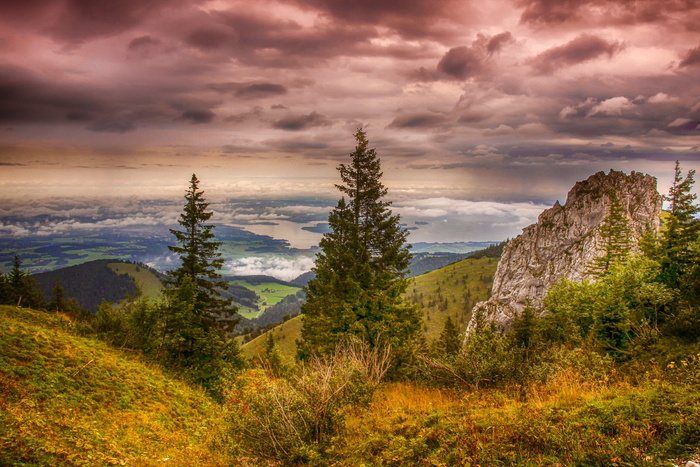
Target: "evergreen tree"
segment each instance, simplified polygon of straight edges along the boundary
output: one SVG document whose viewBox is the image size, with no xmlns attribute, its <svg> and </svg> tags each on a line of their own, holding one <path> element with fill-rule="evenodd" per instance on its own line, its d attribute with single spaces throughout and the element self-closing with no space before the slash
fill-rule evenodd
<svg viewBox="0 0 700 467">
<path fill-rule="evenodd" d="M 439 337 L 434 346 L 436 353 L 440 356 L 453 357 L 458 354 L 462 346 L 462 337 L 454 322 L 450 316 L 448 316 Z"/>
<path fill-rule="evenodd" d="M 8 280 L 6 274 L 0 273 L 0 304 L 6 304 L 10 303 L 10 293 Z"/>
<path fill-rule="evenodd" d="M 61 284 L 60 280 L 56 280 L 56 284 L 52 290 L 53 294 L 52 298 L 49 302 L 47 306 L 49 310 L 58 312 L 65 311 L 66 307 L 66 296 L 64 287 Z"/>
<path fill-rule="evenodd" d="M 606 273 L 613 264 L 624 261 L 629 256 L 631 248 L 631 232 L 626 211 L 615 194 L 611 194 L 610 198 L 611 204 L 609 214 L 603 221 L 599 228 L 599 232 L 603 243 L 603 255 L 594 259 L 587 269 L 587 273 L 592 275 L 598 277 Z"/>
<path fill-rule="evenodd" d="M 225 326 L 227 331 L 232 331 L 238 321 L 235 316 L 236 310 L 232 303 L 232 298 L 222 298 L 222 292 L 228 289 L 227 283 L 218 280 L 222 276 L 216 271 L 223 266 L 224 260 L 218 250 L 221 243 L 214 240 L 213 230 L 215 226 L 206 223 L 214 213 L 206 210 L 209 205 L 203 196 L 204 192 L 199 190 L 199 181 L 194 173 L 185 195 L 186 202 L 179 221 L 184 230 L 169 229 L 180 245 L 167 247 L 172 251 L 178 254 L 182 262 L 181 266 L 168 274 L 173 278 L 166 283 L 171 287 L 177 289 L 188 279 L 196 286 L 195 311 L 205 316 L 205 324 L 208 328 L 216 323 Z"/>
<path fill-rule="evenodd" d="M 399 216 L 393 215 L 389 207 L 391 203 L 384 200 L 387 190 L 381 182 L 380 162 L 374 149 L 370 149 L 364 132 L 359 130 L 354 136 L 358 142 L 349 164 L 340 164 L 338 169 L 343 184 L 335 185 L 343 195 L 329 217 L 330 230 L 320 242 L 321 252 L 317 258 L 315 268 L 316 277 L 307 286 L 307 300 L 302 309 L 303 318 L 302 341 L 297 344 L 300 358 L 328 354 L 344 339 L 358 337 L 374 345 L 384 342 L 393 346 L 396 364 L 409 357 L 412 344 L 419 333 L 422 317 L 416 307 L 406 302 L 402 297 L 408 285 L 406 276 L 411 256 L 406 243 L 408 232 L 400 227 Z"/>
<path fill-rule="evenodd" d="M 7 275 L 5 282 L 6 296 L 5 303 L 38 309 L 44 307 L 44 298 L 42 293 L 37 288 L 36 280 L 30 275 L 21 270 L 22 263 L 19 255 L 15 254 L 11 271 Z"/>
<path fill-rule="evenodd" d="M 675 166 L 674 181 L 666 199 L 669 203 L 669 215 L 666 222 L 666 228 L 662 235 L 661 244 L 661 264 L 662 268 L 661 277 L 665 284 L 673 288 L 681 288 L 683 274 L 699 259 L 695 256 L 693 245 L 699 240 L 700 232 L 700 222 L 696 217 L 700 209 L 695 203 L 696 195 L 692 192 L 695 170 L 690 170 L 684 178 L 678 160 Z"/>
<path fill-rule="evenodd" d="M 152 356 L 191 382 L 202 385 L 216 397 L 221 397 L 223 389 L 222 383 L 234 372 L 242 368 L 244 364 L 239 348 L 235 340 L 228 337 L 221 326 L 212 326 L 211 318 L 199 310 L 201 293 L 195 282 L 188 277 L 184 277 L 180 286 L 169 291 L 164 302 L 157 305 L 154 311 L 159 325 L 152 334 L 157 343 L 152 350 Z"/>
<path fill-rule="evenodd" d="M 205 387 L 216 396 L 221 396 L 222 382 L 229 373 L 243 366 L 240 350 L 234 340 L 229 338 L 227 333 L 232 331 L 238 321 L 235 308 L 232 304 L 232 298 L 222 298 L 222 292 L 227 289 L 227 284 L 221 281 L 217 270 L 223 266 L 223 259 L 218 251 L 221 242 L 214 241 L 213 226 L 205 223 L 213 216 L 199 188 L 199 181 L 193 173 L 185 198 L 186 202 L 179 221 L 184 230 L 170 230 L 181 245 L 168 247 L 180 256 L 182 263 L 179 268 L 169 273 L 171 279 L 167 282 L 168 288 L 165 293 L 165 302 L 159 305 L 155 311 L 157 320 L 160 324 L 155 333 L 159 343 L 153 350 L 153 355 L 168 367 L 177 371 L 188 379 Z"/>
</svg>

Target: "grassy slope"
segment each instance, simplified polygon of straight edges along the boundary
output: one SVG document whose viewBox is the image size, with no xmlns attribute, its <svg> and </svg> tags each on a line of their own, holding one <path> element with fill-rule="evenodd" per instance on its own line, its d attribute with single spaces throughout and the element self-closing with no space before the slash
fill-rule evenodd
<svg viewBox="0 0 700 467">
<path fill-rule="evenodd" d="M 300 315 L 277 326 L 272 330 L 276 344 L 278 345 L 283 356 L 288 359 L 293 360 L 296 355 L 296 340 L 300 338 L 301 334 L 302 321 Z M 264 349 L 267 333 L 266 333 L 241 346 L 241 350 L 246 358 L 251 359 L 259 355 Z"/>
<path fill-rule="evenodd" d="M 145 298 L 156 299 L 160 297 L 163 286 L 159 278 L 146 268 L 139 267 L 135 264 L 125 263 L 110 263 L 108 266 L 114 271 L 119 274 L 128 274 L 133 277 Z"/>
<path fill-rule="evenodd" d="M 418 304 L 424 311 L 424 332 L 429 343 L 437 339 L 444 326 L 446 320 L 449 315 L 459 328 L 465 328 L 471 315 L 471 311 L 475 303 L 486 299 L 491 288 L 498 261 L 498 258 L 483 258 L 479 259 L 466 259 L 437 270 L 412 278 L 407 291 L 407 298 Z"/>
<path fill-rule="evenodd" d="M 157 368 L 146 365 L 137 358 L 111 348 L 99 341 L 75 336 L 71 331 L 72 323 L 64 317 L 31 310 L 2 306 L 0 310 L 0 437 L 0 465 L 162 465 L 166 458 L 169 465 L 228 465 L 231 460 L 226 458 L 225 450 L 211 446 L 222 436 L 216 431 L 221 424 L 221 408 L 202 392 L 173 379 Z"/>
<path fill-rule="evenodd" d="M 278 303 L 284 298 L 299 291 L 299 287 L 288 286 L 273 282 L 269 282 L 254 284 L 244 280 L 236 280 L 231 282 L 244 287 L 255 292 L 260 298 L 258 304 L 260 311 L 248 311 L 240 310 L 239 313 L 249 319 L 256 318 L 269 307 Z"/>
<path fill-rule="evenodd" d="M 480 259 L 467 259 L 411 279 L 407 292 L 407 298 L 418 304 L 424 311 L 424 331 L 429 343 L 437 338 L 442 330 L 446 319 L 450 315 L 459 327 L 465 328 L 473 306 L 478 301 L 486 299 L 491 287 L 498 260 L 493 258 L 482 258 Z M 297 317 L 274 328 L 275 339 L 284 357 L 293 359 L 296 353 L 295 341 L 301 337 L 301 317 Z M 264 348 L 266 333 L 241 346 L 244 353 L 249 359 L 259 354 Z M 440 305 L 447 302 L 447 308 L 443 310 Z"/>
</svg>

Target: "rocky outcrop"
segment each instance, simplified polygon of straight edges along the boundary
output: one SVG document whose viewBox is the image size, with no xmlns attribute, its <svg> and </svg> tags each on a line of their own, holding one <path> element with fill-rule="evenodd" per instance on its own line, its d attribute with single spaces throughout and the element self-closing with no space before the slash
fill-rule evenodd
<svg viewBox="0 0 700 467">
<path fill-rule="evenodd" d="M 563 206 L 557 201 L 553 207 L 541 213 L 536 224 L 526 227 L 520 235 L 509 242 L 504 251 L 496 272 L 490 299 L 474 306 L 473 317 L 479 312 L 495 322 L 503 329 L 509 328 L 512 321 L 529 303 L 537 311 L 542 312 L 542 301 L 548 289 L 562 278 L 577 281 L 585 279 L 588 267 L 593 259 L 603 254 L 603 243 L 598 228 L 609 213 L 612 195 L 616 196 L 625 210 L 630 221 L 633 249 L 637 244 L 639 239 L 645 232 L 658 230 L 662 205 L 662 198 L 657 191 L 655 178 L 649 175 L 633 172 L 629 175 L 612 169 L 608 174 L 601 172 L 594 174 L 585 181 L 577 182 L 568 194 L 566 202 Z M 475 326 L 473 319 L 469 327 Z"/>
</svg>

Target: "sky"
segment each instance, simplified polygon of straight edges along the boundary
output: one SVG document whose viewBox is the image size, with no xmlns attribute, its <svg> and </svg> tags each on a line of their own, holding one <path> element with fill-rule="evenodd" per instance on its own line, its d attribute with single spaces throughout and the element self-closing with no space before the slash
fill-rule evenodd
<svg viewBox="0 0 700 467">
<path fill-rule="evenodd" d="M 225 220 L 266 233 L 287 227 L 314 226 L 334 204 L 338 164 L 346 162 L 355 145 L 353 134 L 361 127 L 381 159 L 385 182 L 396 211 L 414 231 L 414 241 L 500 240 L 518 233 L 556 200 L 564 201 L 570 186 L 600 170 L 642 171 L 658 177 L 660 193 L 668 191 L 676 159 L 685 169 L 700 169 L 700 0 L 319 0 L 197 1 L 175 0 L 0 0 L 0 199 L 5 219 L 32 205 L 67 217 L 70 209 L 104 206 L 113 211 L 151 199 L 179 201 L 193 172 Z M 271 201 L 263 208 L 253 200 L 282 200 L 298 212 L 283 211 Z M 9 220 L 0 225 L 0 234 L 18 234 Z M 304 209 L 315 210 L 315 218 L 297 218 Z M 119 218 L 139 219 L 140 211 Z"/>
</svg>

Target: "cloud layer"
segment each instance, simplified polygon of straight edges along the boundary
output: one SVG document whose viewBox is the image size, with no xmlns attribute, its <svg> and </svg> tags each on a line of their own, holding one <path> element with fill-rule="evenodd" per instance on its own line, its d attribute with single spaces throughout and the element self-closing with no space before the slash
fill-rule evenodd
<svg viewBox="0 0 700 467">
<path fill-rule="evenodd" d="M 167 0 L 28 0 L 0 3 L 0 186 L 4 199 L 118 195 L 178 198 L 189 175 L 195 171 L 219 197 L 335 196 L 336 168 L 354 148 L 353 131 L 363 126 L 380 156 L 391 195 L 398 200 L 441 199 L 544 203 L 563 197 L 570 184 L 602 169 L 640 170 L 659 176 L 662 192 L 677 159 L 687 168 L 699 168 L 700 134 L 700 3 L 691 1 L 564 0 L 446 1 L 411 0 L 406 2 L 321 0 L 199 1 Z"/>
</svg>

